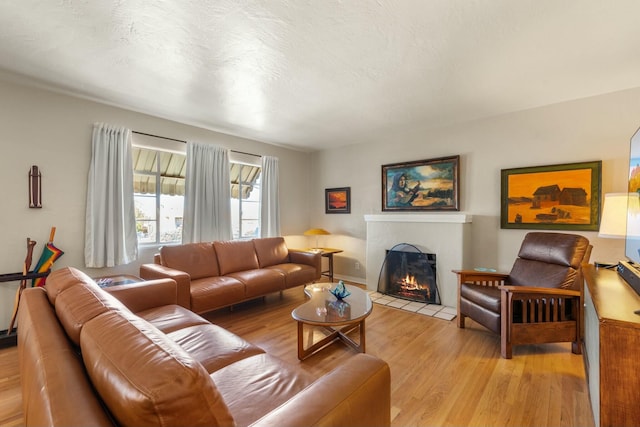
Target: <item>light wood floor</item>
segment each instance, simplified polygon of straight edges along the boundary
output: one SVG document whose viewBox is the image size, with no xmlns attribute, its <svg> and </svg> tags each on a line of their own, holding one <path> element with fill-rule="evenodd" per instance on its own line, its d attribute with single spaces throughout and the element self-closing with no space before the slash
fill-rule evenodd
<svg viewBox="0 0 640 427">
<path fill-rule="evenodd" d="M 515 347 L 513 360 L 500 359 L 498 337 L 473 322 L 469 322 L 465 330 L 458 329 L 454 321 L 446 321 L 376 305 L 366 324 L 367 352 L 383 359 L 390 364 L 391 378 L 392 426 L 593 426 L 582 356 L 571 354 L 569 344 L 553 344 Z M 336 342 L 303 362 L 297 360 L 296 322 L 290 316 L 290 311 L 305 300 L 301 288 L 285 291 L 282 298 L 277 294 L 268 296 L 265 300 L 249 303 L 230 311 L 226 309 L 207 314 L 207 318 L 290 363 L 299 364 L 317 376 L 329 371 L 353 355 L 353 351 L 340 342 Z M 0 425 L 22 425 L 17 352 L 15 348 L 0 350 Z"/>
</svg>

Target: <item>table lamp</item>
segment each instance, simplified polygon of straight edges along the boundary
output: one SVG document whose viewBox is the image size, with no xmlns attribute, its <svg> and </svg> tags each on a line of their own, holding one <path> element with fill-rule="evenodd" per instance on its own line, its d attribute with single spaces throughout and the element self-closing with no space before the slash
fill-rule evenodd
<svg viewBox="0 0 640 427">
<path fill-rule="evenodd" d="M 331 234 L 327 231 L 321 228 L 311 228 L 304 232 L 304 235 L 311 236 L 316 236 L 316 243 L 315 248 L 312 249 L 316 252 L 320 252 L 323 250 L 319 248 L 318 240 L 318 236 L 321 235 L 327 235 Z"/>
<path fill-rule="evenodd" d="M 599 238 L 603 238 L 624 239 L 627 234 L 627 223 L 628 213 L 637 209 L 638 203 L 638 197 L 637 193 L 609 193 L 604 196 L 602 213 L 598 235 Z M 595 262 L 596 266 L 613 268 L 618 264 L 608 264 Z"/>
<path fill-rule="evenodd" d="M 601 238 L 612 238 L 621 239 L 625 238 L 627 231 L 627 215 L 629 199 L 628 193 L 609 193 L 604 196 L 602 213 L 598 235 Z"/>
</svg>

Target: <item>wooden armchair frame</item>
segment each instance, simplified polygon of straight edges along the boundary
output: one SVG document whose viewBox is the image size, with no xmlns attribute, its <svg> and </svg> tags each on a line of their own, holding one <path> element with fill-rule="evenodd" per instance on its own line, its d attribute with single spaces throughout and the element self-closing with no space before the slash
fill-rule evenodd
<svg viewBox="0 0 640 427">
<path fill-rule="evenodd" d="M 464 329 L 466 316 L 461 313 L 460 288 L 463 283 L 472 283 L 478 285 L 496 287 L 500 290 L 501 299 L 500 328 L 502 358 L 512 359 L 512 345 L 560 342 L 571 342 L 573 354 L 581 354 L 583 302 L 583 288 L 582 267 L 579 268 L 576 280 L 579 284 L 579 290 L 522 286 L 509 286 L 508 281 L 509 275 L 502 273 L 455 270 L 458 280 L 457 326 Z M 583 259 L 583 263 L 588 262 L 592 247 L 590 244 Z M 514 316 L 518 312 L 518 322 L 514 322 Z"/>
<path fill-rule="evenodd" d="M 460 294 L 460 288 L 463 283 L 472 283 L 478 285 L 493 287 L 498 287 L 506 284 L 506 280 L 508 279 L 508 274 L 504 273 L 488 272 L 483 272 L 472 270 L 452 270 L 457 276 L 458 281 L 457 290 L 457 326 L 460 328 L 465 328 L 465 320 L 467 316 L 461 313 Z"/>
</svg>

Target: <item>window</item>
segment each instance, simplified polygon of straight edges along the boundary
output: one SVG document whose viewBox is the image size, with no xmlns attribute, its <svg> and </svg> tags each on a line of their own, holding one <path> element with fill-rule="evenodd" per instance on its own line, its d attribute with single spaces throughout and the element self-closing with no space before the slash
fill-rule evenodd
<svg viewBox="0 0 640 427">
<path fill-rule="evenodd" d="M 161 244 L 180 243 L 182 239 L 186 167 L 186 144 L 173 140 L 134 133 L 133 140 L 134 195 L 136 226 L 139 244 Z M 247 239 L 260 237 L 260 204 L 261 164 L 260 157 L 243 153 L 230 152 L 230 170 L 232 239 Z"/>
<path fill-rule="evenodd" d="M 260 237 L 260 201 L 261 167 L 254 165 L 231 162 L 230 167 L 231 193 L 232 229 L 232 235 L 233 239 L 247 239 Z"/>
<path fill-rule="evenodd" d="M 139 244 L 179 243 L 182 239 L 182 229 L 185 183 L 186 158 L 185 154 L 172 152 L 150 147 L 133 146 L 132 155 L 134 174 L 134 195 L 136 226 Z"/>
</svg>

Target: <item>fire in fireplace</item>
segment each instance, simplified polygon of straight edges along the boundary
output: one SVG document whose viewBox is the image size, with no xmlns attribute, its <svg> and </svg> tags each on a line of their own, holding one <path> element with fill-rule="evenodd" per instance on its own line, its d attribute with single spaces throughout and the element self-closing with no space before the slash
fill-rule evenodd
<svg viewBox="0 0 640 427">
<path fill-rule="evenodd" d="M 426 303 L 440 304 L 440 299 L 438 293 L 436 277 L 436 254 L 424 253 L 413 245 L 402 243 L 395 246 L 391 249 L 386 251 L 386 255 L 380 272 L 378 284 L 378 292 L 399 298 Z"/>
</svg>

